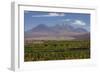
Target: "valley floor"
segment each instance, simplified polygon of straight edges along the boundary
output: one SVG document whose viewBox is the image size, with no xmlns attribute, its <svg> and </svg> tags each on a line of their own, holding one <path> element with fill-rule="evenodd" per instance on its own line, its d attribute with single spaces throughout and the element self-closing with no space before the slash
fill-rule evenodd
<svg viewBox="0 0 100 73">
<path fill-rule="evenodd" d="M 80 40 L 74 41 L 76 40 L 70 41 L 66 41 L 62 40 L 56 41 L 58 40 L 38 40 L 40 41 L 36 40 L 33 40 L 31 43 L 25 42 L 24 49 L 24 60 L 25 62 L 34 61 L 40 61 L 55 60 L 60 60 L 75 59 L 86 59 L 90 58 L 90 41 L 88 40 Z"/>
</svg>

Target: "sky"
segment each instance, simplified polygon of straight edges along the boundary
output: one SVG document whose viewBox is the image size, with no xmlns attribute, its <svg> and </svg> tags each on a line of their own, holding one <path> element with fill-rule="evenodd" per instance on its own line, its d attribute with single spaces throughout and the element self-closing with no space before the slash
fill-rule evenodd
<svg viewBox="0 0 100 73">
<path fill-rule="evenodd" d="M 75 27 L 80 27 L 84 28 L 89 31 L 90 29 L 90 14 L 80 13 L 69 13 L 55 12 L 46 12 L 32 11 L 24 11 L 24 31 L 27 31 L 35 27 L 40 24 L 44 24 L 48 26 L 52 26 L 66 24 L 66 25 L 69 24 Z"/>
</svg>

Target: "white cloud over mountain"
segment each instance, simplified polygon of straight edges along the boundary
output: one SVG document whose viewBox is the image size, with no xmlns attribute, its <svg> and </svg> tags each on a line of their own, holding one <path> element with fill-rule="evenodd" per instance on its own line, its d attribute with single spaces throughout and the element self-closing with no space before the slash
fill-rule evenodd
<svg viewBox="0 0 100 73">
<path fill-rule="evenodd" d="M 82 25 L 82 26 L 86 25 L 86 23 L 80 20 L 75 20 L 73 23 L 73 24 L 78 25 Z"/>
<path fill-rule="evenodd" d="M 84 21 L 77 19 L 63 19 L 62 22 L 68 23 L 72 25 L 76 25 L 83 26 L 87 25 Z"/>
</svg>

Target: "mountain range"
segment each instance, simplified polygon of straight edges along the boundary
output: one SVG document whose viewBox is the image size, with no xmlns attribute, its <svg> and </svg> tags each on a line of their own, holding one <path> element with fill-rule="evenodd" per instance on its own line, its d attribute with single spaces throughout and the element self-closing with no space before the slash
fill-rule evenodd
<svg viewBox="0 0 100 73">
<path fill-rule="evenodd" d="M 25 40 L 75 40 L 86 39 L 87 40 L 88 39 L 89 41 L 90 37 L 90 32 L 83 28 L 74 28 L 73 26 L 66 24 L 59 25 L 59 24 L 52 26 L 48 26 L 45 24 L 40 24 L 35 27 L 27 31 L 26 30 L 24 34 Z"/>
</svg>

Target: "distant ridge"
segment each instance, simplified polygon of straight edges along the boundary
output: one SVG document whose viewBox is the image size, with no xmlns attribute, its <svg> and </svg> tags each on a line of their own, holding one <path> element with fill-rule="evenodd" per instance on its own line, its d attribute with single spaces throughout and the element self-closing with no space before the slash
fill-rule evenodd
<svg viewBox="0 0 100 73">
<path fill-rule="evenodd" d="M 90 39 L 90 34 L 86 29 L 82 28 L 74 28 L 73 26 L 66 24 L 67 25 L 63 24 L 65 25 L 60 25 L 56 26 L 58 25 L 54 26 L 48 26 L 45 24 L 40 24 L 35 27 L 29 30 L 24 33 L 25 34 L 24 38 L 25 36 L 25 39 L 30 39 L 28 38 L 33 39 L 62 39 L 62 38 L 66 40 L 70 40 L 73 39 L 71 40 L 76 39 Z"/>
</svg>

